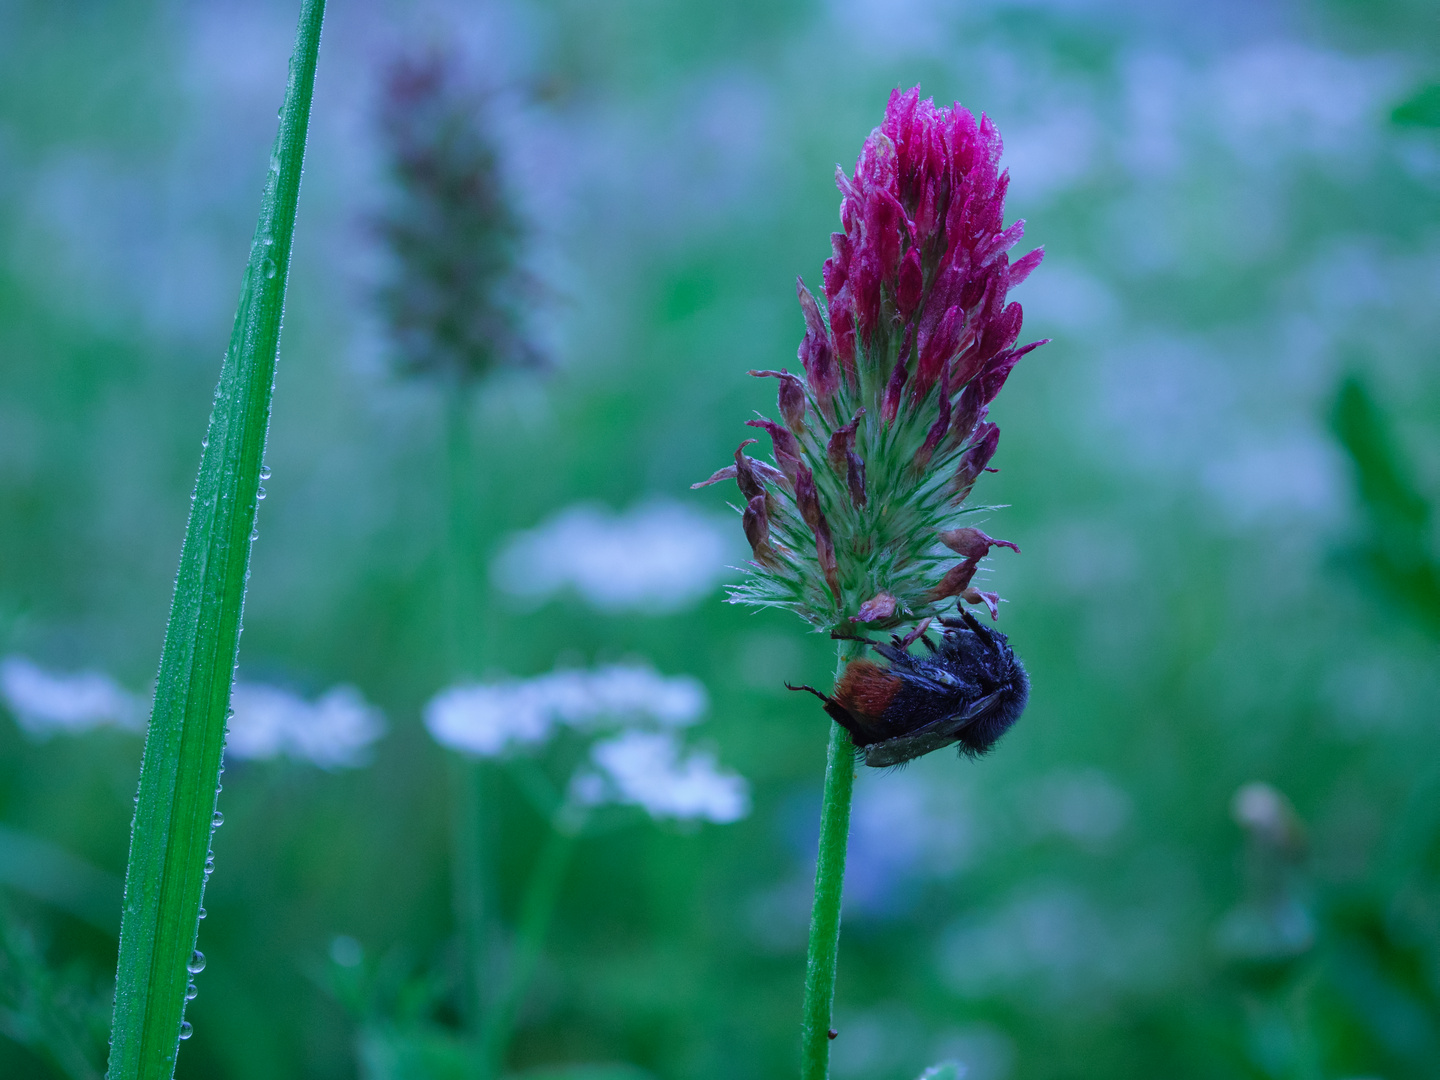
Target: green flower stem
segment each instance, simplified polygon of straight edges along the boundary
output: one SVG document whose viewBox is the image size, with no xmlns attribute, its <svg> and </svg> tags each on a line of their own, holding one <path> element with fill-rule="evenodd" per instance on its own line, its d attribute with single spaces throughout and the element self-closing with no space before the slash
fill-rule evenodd
<svg viewBox="0 0 1440 1080">
<path fill-rule="evenodd" d="M 479 608 L 475 567 L 476 546 L 471 509 L 474 502 L 483 500 L 475 489 L 479 478 L 474 467 L 470 419 L 472 396 L 469 386 L 462 384 L 445 386 L 446 433 L 446 485 L 445 498 L 446 520 L 444 604 L 452 675 L 475 675 L 477 660 L 481 654 L 476 629 L 485 623 Z"/>
<path fill-rule="evenodd" d="M 522 901 L 513 961 L 502 995 L 488 1015 L 481 1041 L 482 1079 L 491 1080 L 501 1075 L 516 1017 L 537 965 L 575 844 L 584 823 L 563 806 L 553 820 L 549 836 L 530 875 Z"/>
<path fill-rule="evenodd" d="M 223 361 L 185 537 L 163 649 L 137 795 L 121 923 L 109 1080 L 161 1080 L 173 1076 L 208 859 L 255 518 L 323 12 L 325 0 L 303 0 L 295 51 L 260 212 L 229 346 Z"/>
<path fill-rule="evenodd" d="M 455 755 L 450 760 L 452 822 L 451 827 L 452 901 L 456 926 L 461 934 L 465 963 L 466 1023 L 472 1035 L 478 1040 L 482 1029 L 486 970 L 485 958 L 489 935 L 487 914 L 489 898 L 485 836 L 483 764 Z"/>
<path fill-rule="evenodd" d="M 470 418 L 472 395 L 468 383 L 444 385 L 445 450 L 443 607 L 451 676 L 475 676 L 479 657 L 485 654 L 475 629 L 482 624 L 474 564 L 476 547 L 471 510 L 479 477 L 474 467 Z M 452 828 L 451 835 L 452 902 L 464 952 L 466 1019 L 471 1035 L 478 1040 L 484 1030 L 486 953 L 489 936 L 487 903 L 491 895 L 485 839 L 484 802 L 484 763 L 457 758 L 451 765 Z"/>
<path fill-rule="evenodd" d="M 801 1080 L 824 1080 L 828 1077 L 831 1027 L 839 942 L 843 888 L 852 797 L 856 771 L 854 745 L 848 732 L 832 721 L 829 741 L 822 807 L 814 897 L 809 936 L 803 1010 Z M 858 651 L 859 643 L 843 640 L 838 647 L 837 678 Z"/>
</svg>

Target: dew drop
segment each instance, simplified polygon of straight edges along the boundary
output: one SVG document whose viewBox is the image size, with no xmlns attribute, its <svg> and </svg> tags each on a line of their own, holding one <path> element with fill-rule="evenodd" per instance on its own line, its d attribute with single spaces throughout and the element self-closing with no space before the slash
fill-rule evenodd
<svg viewBox="0 0 1440 1080">
<path fill-rule="evenodd" d="M 267 492 L 263 486 L 258 488 L 256 498 L 262 501 L 266 498 Z"/>
<path fill-rule="evenodd" d="M 179 1037 L 182 1040 L 187 1040 L 193 1035 L 193 1029 L 191 1023 L 187 1021 L 183 1021 L 180 1028 Z"/>
<path fill-rule="evenodd" d="M 270 171 L 278 173 L 280 170 L 280 160 L 278 155 L 272 153 L 270 160 Z"/>
<path fill-rule="evenodd" d="M 203 906 L 198 909 L 198 918 L 201 920 L 205 919 L 208 916 L 206 910 Z"/>
<path fill-rule="evenodd" d="M 206 860 L 204 869 L 207 876 L 213 874 L 214 870 L 214 860 L 213 855 L 209 855 Z"/>
<path fill-rule="evenodd" d="M 212 819 L 212 826 L 217 828 L 223 824 L 224 820 L 223 813 L 218 810 L 214 812 Z"/>
<path fill-rule="evenodd" d="M 206 963 L 203 953 L 196 949 L 192 955 L 191 959 L 187 965 L 187 970 L 191 975 L 198 974 L 205 969 Z"/>
<path fill-rule="evenodd" d="M 274 279 L 277 273 L 277 268 L 274 260 L 267 258 L 264 262 L 262 268 L 263 275 L 267 279 Z"/>
<path fill-rule="evenodd" d="M 262 465 L 259 474 L 260 480 L 268 480 L 271 476 L 271 468 L 267 465 Z"/>
<path fill-rule="evenodd" d="M 198 994 L 198 988 L 192 980 L 187 986 L 185 994 L 185 1001 L 192 1001 Z"/>
<path fill-rule="evenodd" d="M 249 538 L 252 542 L 258 539 L 259 533 L 258 526 L 253 528 Z"/>
<path fill-rule="evenodd" d="M 202 449 L 208 448 L 208 435 L 203 437 L 201 443 Z"/>
</svg>

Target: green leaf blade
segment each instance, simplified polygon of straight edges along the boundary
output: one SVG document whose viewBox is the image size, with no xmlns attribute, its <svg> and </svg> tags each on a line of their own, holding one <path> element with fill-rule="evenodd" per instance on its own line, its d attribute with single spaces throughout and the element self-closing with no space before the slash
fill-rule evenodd
<svg viewBox="0 0 1440 1080">
<path fill-rule="evenodd" d="M 125 885 L 109 1073 L 110 1080 L 166 1079 L 173 1074 L 204 885 L 249 563 L 250 535 L 254 524 L 325 0 L 304 0 L 279 128 L 231 338 L 221 370 L 180 561 L 142 766 Z"/>
</svg>

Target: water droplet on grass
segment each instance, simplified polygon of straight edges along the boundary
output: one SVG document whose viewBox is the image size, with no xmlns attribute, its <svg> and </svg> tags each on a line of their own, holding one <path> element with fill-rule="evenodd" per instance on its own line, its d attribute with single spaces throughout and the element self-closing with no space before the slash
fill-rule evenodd
<svg viewBox="0 0 1440 1080">
<path fill-rule="evenodd" d="M 187 1021 L 183 1021 L 180 1028 L 179 1037 L 182 1040 L 187 1040 L 193 1035 L 193 1028 L 191 1023 Z"/>
<path fill-rule="evenodd" d="M 207 914 L 206 910 L 203 906 L 198 909 L 198 918 L 202 920 L 206 918 Z"/>
<path fill-rule="evenodd" d="M 266 258 L 263 263 L 262 270 L 263 274 L 266 279 L 274 279 L 277 273 L 277 268 L 274 260 Z"/>
<path fill-rule="evenodd" d="M 263 501 L 267 496 L 267 492 L 263 486 L 258 488 L 256 497 L 258 501 Z"/>
<path fill-rule="evenodd" d="M 224 819 L 223 813 L 218 810 L 214 812 L 212 819 L 212 826 L 215 827 L 222 826 Z"/>
<path fill-rule="evenodd" d="M 262 465 L 259 473 L 259 477 L 261 481 L 268 480 L 272 474 L 271 468 L 267 465 Z"/>
<path fill-rule="evenodd" d="M 185 994 L 185 999 L 187 1002 L 193 1000 L 198 994 L 198 988 L 192 980 L 187 986 Z"/>
<path fill-rule="evenodd" d="M 196 949 L 192 955 L 191 959 L 187 965 L 187 971 L 191 974 L 197 974 L 204 970 L 206 963 L 203 953 Z"/>
</svg>

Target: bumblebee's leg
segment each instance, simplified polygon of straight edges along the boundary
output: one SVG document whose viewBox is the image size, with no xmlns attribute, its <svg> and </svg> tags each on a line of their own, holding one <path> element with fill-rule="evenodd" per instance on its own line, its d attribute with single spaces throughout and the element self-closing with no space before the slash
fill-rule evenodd
<svg viewBox="0 0 1440 1080">
<path fill-rule="evenodd" d="M 961 716 L 962 720 L 968 722 L 973 721 L 995 705 L 1002 696 L 1002 691 L 998 690 L 969 704 Z"/>
<path fill-rule="evenodd" d="M 785 682 L 786 688 L 792 691 L 808 691 L 827 703 L 831 700 L 829 696 L 806 684 L 796 686 Z"/>
<path fill-rule="evenodd" d="M 913 657 L 902 647 L 902 642 L 897 637 L 893 644 L 881 643 L 873 643 L 876 652 L 903 670 L 909 670 L 913 665 Z"/>
<path fill-rule="evenodd" d="M 874 639 L 859 635 L 849 634 L 843 633 L 839 631 L 832 631 L 830 635 L 832 640 L 850 640 L 857 641 L 874 646 L 878 644 Z"/>
<path fill-rule="evenodd" d="M 786 682 L 786 688 L 795 691 L 808 691 L 821 699 L 827 714 L 850 733 L 857 746 L 862 746 L 873 741 L 854 715 L 836 700 L 808 685 L 794 686 Z"/>
<path fill-rule="evenodd" d="M 932 639 L 926 634 L 922 634 L 919 639 L 932 654 L 937 652 L 938 648 Z"/>
<path fill-rule="evenodd" d="M 903 639 L 898 637 L 894 639 L 897 646 L 903 649 L 907 649 L 911 645 L 918 639 L 922 638 L 932 621 L 932 618 L 926 618 L 919 623 L 909 634 L 905 635 Z"/>
<path fill-rule="evenodd" d="M 996 642 L 990 630 L 981 623 L 967 610 L 962 610 L 961 614 L 965 625 L 970 629 L 987 644 L 993 648 L 996 647 Z"/>
</svg>

